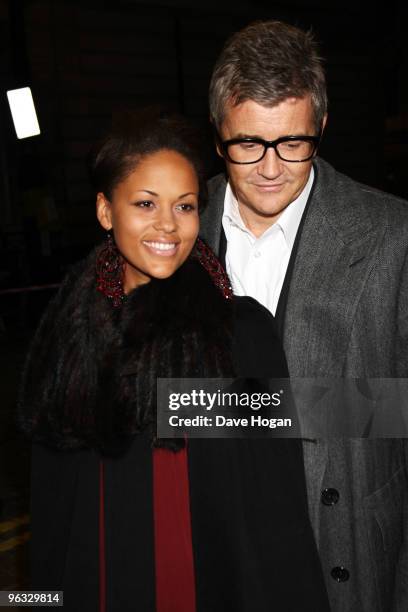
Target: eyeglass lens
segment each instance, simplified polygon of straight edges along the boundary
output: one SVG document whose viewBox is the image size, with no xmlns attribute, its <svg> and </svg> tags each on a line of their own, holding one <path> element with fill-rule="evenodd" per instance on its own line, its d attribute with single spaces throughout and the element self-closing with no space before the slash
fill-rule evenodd
<svg viewBox="0 0 408 612">
<path fill-rule="evenodd" d="M 301 161 L 310 158 L 313 154 L 315 147 L 314 143 L 310 141 L 296 140 L 281 142 L 274 147 L 280 159 L 288 161 Z M 252 142 L 240 142 L 228 145 L 228 154 L 231 160 L 241 163 L 246 163 L 255 162 L 261 159 L 264 155 L 265 145 L 260 143 Z"/>
</svg>

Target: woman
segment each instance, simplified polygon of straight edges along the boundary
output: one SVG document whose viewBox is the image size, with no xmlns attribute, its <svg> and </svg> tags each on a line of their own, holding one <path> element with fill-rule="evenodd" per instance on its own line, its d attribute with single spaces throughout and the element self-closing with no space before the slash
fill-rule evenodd
<svg viewBox="0 0 408 612">
<path fill-rule="evenodd" d="M 211 252 L 197 238 L 205 190 L 201 163 L 192 133 L 182 120 L 141 114 L 131 125 L 119 126 L 96 148 L 92 164 L 98 221 L 109 234 L 106 245 L 98 247 L 71 271 L 46 313 L 37 332 L 25 367 L 20 402 L 21 427 L 33 438 L 32 483 L 32 587 L 64 590 L 64 609 L 75 611 L 241 612 L 328 610 L 326 596 L 308 516 L 301 447 L 298 440 L 161 440 L 156 437 L 156 377 L 287 377 L 286 365 L 269 313 L 250 298 L 234 298 L 223 270 Z"/>
</svg>

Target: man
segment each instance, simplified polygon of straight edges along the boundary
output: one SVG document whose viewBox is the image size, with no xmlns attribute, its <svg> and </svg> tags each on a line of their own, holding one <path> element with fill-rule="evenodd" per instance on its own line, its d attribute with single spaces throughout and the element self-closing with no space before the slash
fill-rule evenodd
<svg viewBox="0 0 408 612">
<path fill-rule="evenodd" d="M 209 182 L 210 202 L 202 221 L 202 235 L 224 261 L 236 294 L 249 294 L 265 305 L 276 317 L 292 377 L 407 377 L 408 365 L 408 203 L 358 183 L 341 174 L 315 154 L 326 123 L 327 109 L 325 77 L 312 34 L 278 21 L 268 21 L 251 24 L 228 41 L 215 66 L 210 87 L 210 113 L 217 135 L 217 151 L 225 160 L 228 177 L 218 176 Z M 310 517 L 318 546 L 331 605 L 334 612 L 400 612 L 408 610 L 408 522 L 406 453 L 404 440 L 321 439 L 304 441 L 304 456 Z"/>
</svg>

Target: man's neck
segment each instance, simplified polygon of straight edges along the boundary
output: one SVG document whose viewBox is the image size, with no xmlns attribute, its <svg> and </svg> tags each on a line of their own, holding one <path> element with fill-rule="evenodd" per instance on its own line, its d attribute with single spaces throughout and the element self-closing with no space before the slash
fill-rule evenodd
<svg viewBox="0 0 408 612">
<path fill-rule="evenodd" d="M 272 216 L 268 215 L 262 216 L 249 208 L 250 207 L 242 205 L 238 200 L 238 209 L 243 222 L 249 231 L 257 238 L 263 235 L 270 227 L 276 223 L 283 212 L 283 209 L 277 214 Z"/>
</svg>

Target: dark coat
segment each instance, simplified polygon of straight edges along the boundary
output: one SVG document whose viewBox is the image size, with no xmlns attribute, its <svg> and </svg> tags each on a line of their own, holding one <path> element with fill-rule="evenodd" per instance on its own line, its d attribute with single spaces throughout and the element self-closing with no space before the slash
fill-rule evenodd
<svg viewBox="0 0 408 612">
<path fill-rule="evenodd" d="M 190 439 L 188 446 L 191 514 L 198 612 L 266 612 L 275 609 L 280 612 L 318 612 L 328 610 L 327 598 L 308 514 L 301 444 L 299 440 L 222 440 Z M 107 575 L 107 612 L 154 612 L 155 597 L 152 490 L 152 450 L 150 434 L 147 429 L 134 435 L 128 449 L 115 457 L 101 454 L 96 448 L 54 449 L 45 446 L 46 438 L 33 445 L 32 464 L 32 540 L 31 544 L 32 588 L 64 590 L 64 610 L 71 612 L 99 612 L 98 581 L 99 470 L 103 461 L 105 480 L 105 520 Z M 286 362 L 269 313 L 250 298 L 236 298 L 232 304 L 232 346 L 234 366 L 237 376 L 282 377 L 287 375 Z"/>
</svg>

